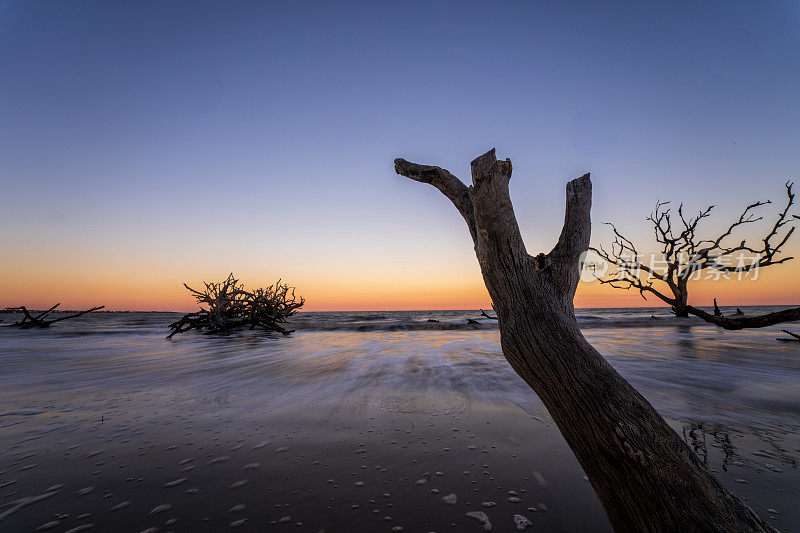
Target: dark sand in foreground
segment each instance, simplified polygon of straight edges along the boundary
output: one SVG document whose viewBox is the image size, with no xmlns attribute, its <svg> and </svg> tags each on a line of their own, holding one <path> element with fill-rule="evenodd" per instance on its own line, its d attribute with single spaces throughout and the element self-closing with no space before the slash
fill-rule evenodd
<svg viewBox="0 0 800 533">
<path fill-rule="evenodd" d="M 514 408 L 437 398 L 438 408 L 425 396 L 389 398 L 380 403 L 352 400 L 326 405 L 309 405 L 301 400 L 278 413 L 262 412 L 258 397 L 183 396 L 164 390 L 117 395 L 97 395 L 72 402 L 8 409 L 2 418 L 2 531 L 33 531 L 48 525 L 55 531 L 99 530 L 108 531 L 217 531 L 230 529 L 322 531 L 483 531 L 481 522 L 465 515 L 477 511 L 486 513 L 494 531 L 515 531 L 514 514 L 526 517 L 537 531 L 611 531 L 601 507 L 575 459 L 551 422 Z M 799 520 L 795 494 L 765 488 L 778 478 L 789 487 L 799 481 L 796 468 L 797 445 L 755 436 L 710 433 L 697 429 L 686 434 L 724 482 L 780 528 L 787 530 Z M 17 508 L 12 504 L 37 495 L 50 496 Z M 455 493 L 454 506 L 442 499 Z"/>
</svg>

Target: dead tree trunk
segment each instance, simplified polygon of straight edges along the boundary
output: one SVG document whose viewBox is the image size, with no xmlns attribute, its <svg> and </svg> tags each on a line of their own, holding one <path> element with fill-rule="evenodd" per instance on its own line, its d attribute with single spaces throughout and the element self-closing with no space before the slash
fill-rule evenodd
<svg viewBox="0 0 800 533">
<path fill-rule="evenodd" d="M 680 278 L 677 282 L 674 292 L 674 301 L 671 308 L 676 317 L 685 318 L 689 316 L 688 307 L 688 290 L 687 285 L 688 279 Z"/>
<path fill-rule="evenodd" d="M 516 372 L 532 387 L 544 403 L 586 473 L 616 531 L 774 531 L 714 478 L 691 450 L 654 409 L 583 337 L 574 316 L 573 300 L 580 274 L 580 254 L 588 249 L 590 234 L 591 183 L 588 174 L 568 182 L 565 222 L 557 244 L 548 254 L 528 255 L 513 210 L 508 187 L 512 169 L 510 160 L 496 161 L 494 148 L 471 162 L 472 186 L 468 188 L 449 172 L 439 167 L 413 164 L 401 159 L 395 160 L 396 173 L 436 187 L 453 202 L 467 223 L 483 276 L 499 320 L 503 353 Z"/>
</svg>

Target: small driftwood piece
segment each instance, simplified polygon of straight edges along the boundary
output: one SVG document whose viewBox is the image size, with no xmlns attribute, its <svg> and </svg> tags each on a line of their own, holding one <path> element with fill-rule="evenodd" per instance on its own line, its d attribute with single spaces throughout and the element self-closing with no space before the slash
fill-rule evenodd
<svg viewBox="0 0 800 533">
<path fill-rule="evenodd" d="M 776 340 L 790 342 L 795 341 L 800 342 L 800 335 L 791 332 L 787 330 L 780 330 L 783 332 L 791 336 L 793 338 L 779 338 Z"/>
<path fill-rule="evenodd" d="M 686 309 L 688 313 L 727 330 L 739 330 L 751 328 L 760 328 L 786 322 L 791 322 L 800 320 L 800 307 L 787 309 L 762 315 L 750 316 L 738 315 L 736 314 L 731 317 L 726 317 L 721 314 L 717 315 L 716 312 L 720 309 L 715 306 L 715 315 L 687 304 Z"/>
<path fill-rule="evenodd" d="M 297 299 L 294 288 L 278 281 L 270 286 L 249 291 L 231 273 L 226 280 L 220 283 L 204 283 L 205 291 L 197 291 L 185 284 L 184 285 L 195 297 L 201 307 L 199 311 L 187 314 L 169 326 L 172 332 L 165 338 L 170 339 L 173 335 L 195 329 L 202 331 L 206 334 L 219 334 L 226 335 L 232 331 L 246 328 L 252 330 L 258 328 L 268 331 L 275 331 L 287 335 L 293 332 L 281 326 L 306 302 L 302 297 Z"/>
<path fill-rule="evenodd" d="M 12 307 L 5 308 L 8 311 L 20 311 L 24 315 L 22 319 L 14 323 L 5 325 L 5 327 L 17 327 L 20 329 L 46 328 L 57 322 L 78 317 L 91 312 L 99 310 L 104 308 L 104 306 L 99 306 L 83 311 L 53 319 L 45 319 L 61 305 L 58 302 L 57 304 L 35 316 L 24 306 Z"/>
</svg>

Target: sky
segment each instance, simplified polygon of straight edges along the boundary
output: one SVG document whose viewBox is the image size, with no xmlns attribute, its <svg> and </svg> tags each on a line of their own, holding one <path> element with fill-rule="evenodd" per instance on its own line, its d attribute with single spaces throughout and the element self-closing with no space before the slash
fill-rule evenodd
<svg viewBox="0 0 800 533">
<path fill-rule="evenodd" d="M 394 174 L 394 157 L 441 166 L 468 180 L 470 160 L 491 148 L 514 162 L 511 195 L 529 253 L 549 252 L 562 226 L 565 181 L 591 171 L 594 189 L 592 244 L 610 242 L 605 221 L 613 221 L 646 251 L 653 241 L 645 219 L 658 199 L 685 203 L 690 212 L 715 203 L 710 234 L 737 217 L 742 207 L 757 199 L 783 200 L 785 180 L 800 178 L 800 3 L 796 2 L 372 2 L 73 2 L 0 0 L 0 306 L 48 307 L 57 301 L 70 308 L 105 304 L 109 309 L 192 310 L 195 304 L 181 284 L 223 279 L 232 271 L 249 286 L 267 285 L 281 277 L 307 298 L 306 310 L 471 309 L 490 306 L 464 222 L 440 192 Z M 764 270 L 757 280 L 702 282 L 689 300 L 707 306 L 715 295 L 726 305 L 800 304 L 800 239 L 796 238 L 786 252 L 799 260 Z M 582 307 L 642 306 L 659 302 L 595 283 L 581 283 L 575 305 Z"/>
</svg>

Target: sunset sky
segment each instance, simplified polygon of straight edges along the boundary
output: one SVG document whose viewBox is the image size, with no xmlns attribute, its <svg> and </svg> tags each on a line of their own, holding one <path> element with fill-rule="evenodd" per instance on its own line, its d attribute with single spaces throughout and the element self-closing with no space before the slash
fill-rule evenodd
<svg viewBox="0 0 800 533">
<path fill-rule="evenodd" d="M 394 309 L 471 309 L 490 306 L 464 222 L 437 190 L 394 174 L 394 157 L 441 166 L 468 180 L 470 160 L 491 148 L 513 160 L 512 199 L 530 253 L 549 252 L 562 226 L 565 182 L 591 170 L 594 185 L 593 244 L 610 242 L 604 221 L 613 221 L 647 250 L 653 236 L 644 221 L 658 199 L 684 201 L 691 212 L 716 203 L 708 235 L 727 225 L 748 203 L 761 198 L 784 202 L 784 181 L 800 179 L 800 2 L 597 3 L 593 2 L 197 2 L 0 2 L 0 305 L 84 307 L 103 304 L 112 309 L 192 310 L 193 302 L 181 284 L 221 279 L 233 271 L 251 287 L 283 278 L 307 298 L 307 310 Z M 800 304 L 800 238 L 786 250 L 798 260 L 763 271 L 757 281 L 700 283 L 691 301 L 708 306 L 715 295 L 725 305 Z M 658 303 L 592 283 L 579 286 L 577 306 L 610 307 Z M 762 209 L 769 222 L 779 205 Z M 742 234 L 757 238 L 763 225 Z"/>
</svg>

